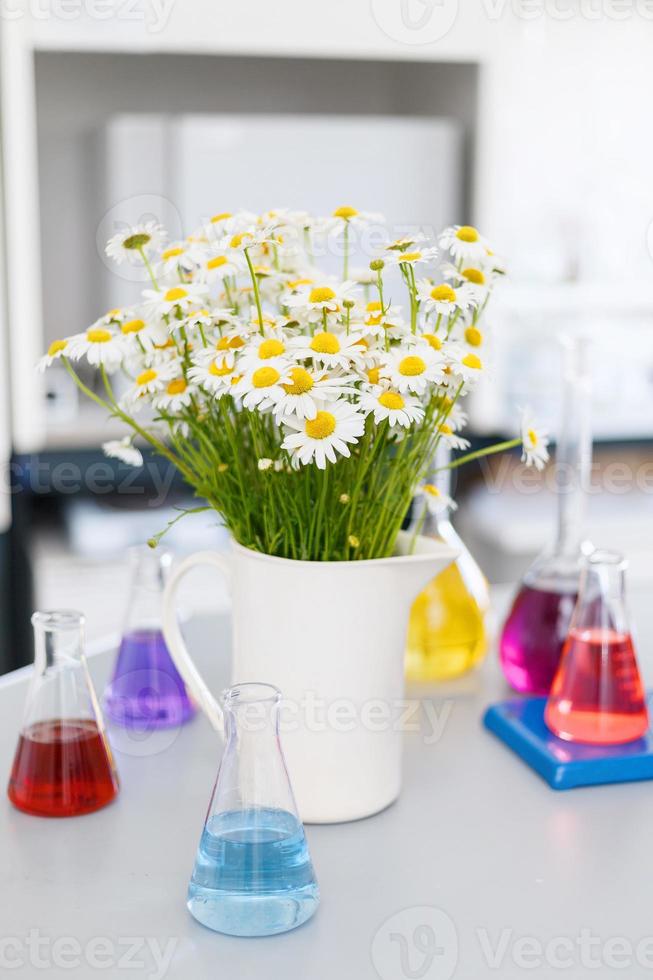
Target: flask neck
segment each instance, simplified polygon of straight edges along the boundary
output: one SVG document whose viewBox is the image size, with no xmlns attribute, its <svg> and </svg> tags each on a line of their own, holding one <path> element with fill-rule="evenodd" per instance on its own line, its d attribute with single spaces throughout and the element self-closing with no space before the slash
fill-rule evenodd
<svg viewBox="0 0 653 980">
<path fill-rule="evenodd" d="M 584 539 L 587 509 L 587 500 L 592 458 L 591 409 L 591 390 L 586 341 L 576 340 L 566 346 L 563 363 L 563 384 L 561 422 L 556 451 L 555 481 L 557 497 L 557 532 L 554 550 L 556 554 L 572 557 L 578 556 Z"/>
<path fill-rule="evenodd" d="M 625 601 L 625 573 L 627 565 L 622 556 L 616 552 L 595 550 L 584 562 L 581 578 L 579 598 L 572 625 L 577 629 L 589 629 L 593 628 L 614 630 L 620 633 L 630 632 Z"/>
<path fill-rule="evenodd" d="M 134 548 L 130 554 L 130 561 L 132 570 L 130 596 L 124 632 L 143 630 L 161 629 L 162 621 L 162 599 L 167 576 L 171 563 L 171 555 L 167 552 L 154 551 L 148 547 Z"/>
<path fill-rule="evenodd" d="M 37 674 L 44 674 L 48 669 L 65 666 L 69 666 L 81 663 L 84 652 L 84 616 L 76 611 L 36 612 L 32 618 L 35 646 L 35 669 Z"/>
</svg>

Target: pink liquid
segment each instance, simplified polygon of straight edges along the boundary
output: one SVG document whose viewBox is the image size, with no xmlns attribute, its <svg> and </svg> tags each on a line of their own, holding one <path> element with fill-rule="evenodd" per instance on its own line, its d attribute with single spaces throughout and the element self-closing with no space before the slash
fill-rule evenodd
<svg viewBox="0 0 653 980">
<path fill-rule="evenodd" d="M 523 585 L 515 599 L 510 613 L 505 623 L 500 641 L 500 658 L 503 671 L 510 685 L 518 692 L 541 695 L 549 694 L 568 631 L 577 595 L 571 592 L 555 592 Z"/>
<path fill-rule="evenodd" d="M 563 651 L 563 655 L 545 711 L 545 722 L 554 734 L 565 740 L 602 744 L 616 744 L 636 740 L 648 730 L 648 713 L 635 653 L 630 635 L 605 628 L 571 630 Z"/>
</svg>

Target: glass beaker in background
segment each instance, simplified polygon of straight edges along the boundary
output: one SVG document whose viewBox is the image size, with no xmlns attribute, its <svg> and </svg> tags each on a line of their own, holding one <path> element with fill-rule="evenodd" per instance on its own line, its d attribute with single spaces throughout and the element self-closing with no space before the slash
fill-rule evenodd
<svg viewBox="0 0 653 980">
<path fill-rule="evenodd" d="M 554 734 L 565 740 L 607 745 L 629 742 L 639 738 L 648 730 L 648 713 L 625 604 L 625 577 L 626 563 L 619 553 L 597 550 L 586 558 L 582 576 L 580 592 L 560 662 L 545 711 L 545 723 Z"/>
<path fill-rule="evenodd" d="M 583 554 L 587 491 L 591 468 L 592 445 L 591 426 L 591 388 L 588 361 L 588 343 L 582 339 L 563 341 L 563 388 L 561 426 L 556 448 L 556 479 L 558 518 L 557 533 L 553 546 L 538 557 L 525 574 L 501 633 L 499 648 L 502 669 L 510 685 L 520 693 L 548 694 L 556 671 L 578 593 L 581 563 Z"/>
<path fill-rule="evenodd" d="M 406 653 L 406 678 L 415 681 L 437 681 L 457 677 L 476 666 L 482 659 L 487 649 L 486 617 L 489 609 L 489 592 L 484 575 L 451 523 L 448 503 L 451 481 L 450 471 L 446 467 L 450 458 L 449 449 L 442 442 L 437 451 L 433 467 L 427 478 L 427 486 L 435 487 L 436 495 L 429 500 L 428 492 L 423 494 L 423 501 L 416 507 L 410 530 L 445 541 L 460 552 L 454 562 L 433 579 L 414 602 L 409 619 Z"/>
<path fill-rule="evenodd" d="M 8 787 L 9 798 L 16 807 L 34 815 L 62 817 L 78 815 L 94 811 L 108 804 L 117 794 L 119 785 L 98 702 L 86 665 L 83 644 L 84 617 L 76 611 L 35 612 L 32 618 L 35 636 L 35 654 L 34 671 L 28 690 L 24 718 Z"/>
<path fill-rule="evenodd" d="M 132 572 L 130 595 L 121 642 L 111 682 L 105 692 L 103 701 L 106 714 L 113 722 L 128 728 L 153 729 L 179 726 L 193 717 L 195 710 L 180 676 L 169 654 L 162 632 L 162 600 L 166 577 L 172 562 L 171 555 L 165 551 L 142 546 L 130 550 L 130 561 Z"/>
<path fill-rule="evenodd" d="M 187 906 L 192 915 L 205 926 L 223 933 L 242 936 L 264 936 L 287 931 L 300 925 L 313 915 L 319 903 L 319 892 L 302 824 L 299 819 L 279 740 L 279 710 L 281 695 L 277 688 L 267 684 L 246 683 L 229 688 L 223 695 L 226 744 L 200 842 L 188 891 Z"/>
</svg>

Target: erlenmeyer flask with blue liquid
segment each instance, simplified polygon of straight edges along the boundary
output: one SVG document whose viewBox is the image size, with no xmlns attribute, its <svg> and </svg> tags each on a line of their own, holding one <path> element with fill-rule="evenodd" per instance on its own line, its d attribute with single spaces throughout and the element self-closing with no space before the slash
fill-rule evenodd
<svg viewBox="0 0 653 980">
<path fill-rule="evenodd" d="M 225 748 L 200 842 L 189 887 L 187 905 L 192 915 L 205 926 L 226 934 L 242 936 L 263 936 L 284 932 L 299 926 L 313 915 L 319 903 L 319 891 L 302 824 L 299 818 L 279 740 L 279 713 L 281 694 L 277 688 L 263 683 L 246 683 L 229 688 L 223 695 L 225 738 Z"/>
</svg>

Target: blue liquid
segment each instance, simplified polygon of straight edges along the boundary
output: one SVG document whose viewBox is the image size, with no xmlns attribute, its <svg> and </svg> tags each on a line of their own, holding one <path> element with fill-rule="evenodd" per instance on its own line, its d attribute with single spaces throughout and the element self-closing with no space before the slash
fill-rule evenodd
<svg viewBox="0 0 653 980">
<path fill-rule="evenodd" d="M 226 934 L 242 936 L 263 936 L 287 931 L 300 925 L 313 915 L 319 902 L 319 892 L 302 825 L 291 813 L 279 809 L 252 808 L 226 812 L 210 817 L 202 834 L 188 893 L 187 905 L 192 915 L 205 926 Z"/>
</svg>

